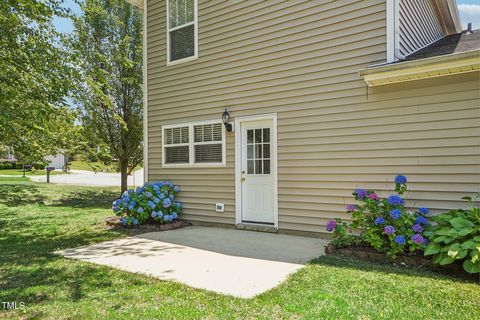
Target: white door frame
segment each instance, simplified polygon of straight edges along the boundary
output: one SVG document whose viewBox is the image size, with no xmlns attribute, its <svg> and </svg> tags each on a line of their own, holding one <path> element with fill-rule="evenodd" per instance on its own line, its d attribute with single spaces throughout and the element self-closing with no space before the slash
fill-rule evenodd
<svg viewBox="0 0 480 320">
<path fill-rule="evenodd" d="M 272 162 L 273 188 L 274 196 L 273 194 L 274 204 L 273 208 L 274 212 L 274 227 L 278 229 L 278 162 L 277 158 L 278 154 L 277 145 L 277 116 L 276 112 L 271 114 L 267 114 L 239 117 L 235 117 L 235 196 L 235 220 L 236 224 L 242 223 L 242 187 L 241 183 L 242 145 L 242 123 L 246 122 L 264 120 L 272 120 L 272 135 L 271 140 L 274 158 Z M 247 223 L 251 225 L 256 223 Z M 257 224 L 259 225 L 266 226 L 263 224 Z"/>
</svg>

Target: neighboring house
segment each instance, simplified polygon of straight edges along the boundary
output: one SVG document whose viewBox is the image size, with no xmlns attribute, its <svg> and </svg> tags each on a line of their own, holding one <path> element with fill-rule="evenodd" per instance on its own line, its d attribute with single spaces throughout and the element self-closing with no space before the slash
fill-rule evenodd
<svg viewBox="0 0 480 320">
<path fill-rule="evenodd" d="M 66 164 L 66 159 L 65 155 L 58 153 L 60 154 L 58 154 L 54 156 L 49 156 L 45 157 L 45 161 L 49 164 L 46 164 L 51 167 L 55 167 L 55 169 L 63 169 Z"/>
<path fill-rule="evenodd" d="M 237 226 L 257 225 L 275 228 L 282 232 L 312 234 L 323 232 L 325 223 L 335 217 L 349 218 L 344 206 L 353 202 L 352 190 L 359 187 L 391 192 L 393 176 L 404 173 L 409 179 L 409 205 L 429 207 L 434 213 L 463 206 L 462 196 L 480 191 L 480 138 L 479 56 L 480 32 L 462 33 L 455 1 L 403 0 L 270 1 L 250 0 L 239 1 L 201 0 L 129 0 L 144 9 L 146 18 L 145 129 L 145 171 L 147 180 L 169 179 L 183 188 L 180 197 L 184 204 L 184 217 L 197 223 Z M 222 113 L 227 108 L 234 132 L 227 132 L 222 122 Z"/>
</svg>

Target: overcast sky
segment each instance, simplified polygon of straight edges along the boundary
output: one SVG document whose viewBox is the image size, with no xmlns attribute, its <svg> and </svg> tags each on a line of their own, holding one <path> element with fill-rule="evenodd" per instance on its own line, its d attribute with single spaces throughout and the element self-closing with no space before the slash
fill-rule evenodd
<svg viewBox="0 0 480 320">
<path fill-rule="evenodd" d="M 463 29 L 466 29 L 468 22 L 472 22 L 473 26 L 473 29 L 480 29 L 480 0 L 456 0 L 457 4 L 462 21 Z M 68 33 L 73 30 L 73 26 L 71 21 L 68 19 L 55 18 L 54 23 L 59 31 Z M 65 0 L 65 6 L 68 7 L 77 15 L 81 14 L 81 10 L 74 0 Z"/>
</svg>

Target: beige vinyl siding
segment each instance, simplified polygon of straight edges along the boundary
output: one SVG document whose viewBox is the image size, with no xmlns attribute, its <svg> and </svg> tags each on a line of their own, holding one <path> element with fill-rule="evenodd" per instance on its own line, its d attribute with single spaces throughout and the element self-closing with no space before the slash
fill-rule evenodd
<svg viewBox="0 0 480 320">
<path fill-rule="evenodd" d="M 415 52 L 424 47 L 425 47 L 443 37 L 444 35 L 440 24 L 435 13 L 434 4 L 432 4 L 433 0 L 399 0 L 399 51 L 401 55 L 406 56 Z"/>
<path fill-rule="evenodd" d="M 226 167 L 204 168 L 162 168 L 162 125 L 202 120 L 220 119 L 224 108 L 228 107 L 231 117 L 271 113 L 278 113 L 278 169 L 279 229 L 323 232 L 326 221 L 337 216 L 346 218 L 345 205 L 352 202 L 351 191 L 357 187 L 384 189 L 397 172 L 406 174 L 411 182 L 409 197 L 418 206 L 427 206 L 437 212 L 462 205 L 460 198 L 465 194 L 480 190 L 480 122 L 478 73 L 368 89 L 357 73 L 361 68 L 386 61 L 386 24 L 385 1 L 375 0 L 351 1 L 239 1 L 199 0 L 199 60 L 166 67 L 166 45 L 165 0 L 148 0 L 148 155 L 149 180 L 169 179 L 183 187 L 180 196 L 185 208 L 185 218 L 198 221 L 235 224 L 234 138 L 236 133 L 226 133 Z M 215 202 L 225 202 L 225 213 L 215 213 Z"/>
</svg>

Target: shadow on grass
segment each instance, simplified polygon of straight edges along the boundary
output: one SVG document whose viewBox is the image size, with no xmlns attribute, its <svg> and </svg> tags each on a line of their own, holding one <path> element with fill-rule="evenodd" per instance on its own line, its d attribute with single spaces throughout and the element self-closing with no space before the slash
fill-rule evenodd
<svg viewBox="0 0 480 320">
<path fill-rule="evenodd" d="M 8 206 L 17 206 L 29 204 L 34 203 L 39 203 L 45 201 L 45 195 L 41 194 L 38 187 L 34 185 L 26 184 L 0 184 L 0 204 L 4 204 Z"/>
<path fill-rule="evenodd" d="M 113 200 L 120 195 L 116 192 L 104 190 L 84 190 L 65 194 L 62 198 L 55 200 L 52 204 L 52 206 L 63 207 L 63 206 L 77 208 L 110 208 Z"/>
<path fill-rule="evenodd" d="M 109 208 L 113 200 L 118 197 L 118 193 L 110 190 L 94 189 L 78 190 L 70 192 L 59 188 L 49 190 L 49 192 L 45 192 L 45 186 L 40 186 L 33 184 L 0 184 L 0 204 L 2 204 L 13 207 L 33 204 L 37 204 L 61 207 L 86 208 Z M 58 190 L 58 194 L 54 191 Z"/>
<path fill-rule="evenodd" d="M 320 265 L 328 267 L 343 268 L 368 272 L 378 272 L 386 274 L 395 274 L 403 276 L 419 277 L 437 279 L 451 280 L 461 282 L 467 282 L 480 283 L 478 275 L 476 276 L 465 273 L 459 274 L 449 274 L 424 268 L 402 265 L 391 262 L 385 262 L 371 261 L 357 257 L 353 257 L 337 253 L 329 255 L 326 255 L 313 260 L 309 263 L 312 265 Z"/>
<path fill-rule="evenodd" d="M 52 296 L 59 292 L 65 294 L 70 301 L 80 300 L 85 296 L 85 292 L 114 286 L 107 274 L 114 271 L 107 268 L 69 260 L 55 254 L 53 252 L 60 249 L 76 247 L 117 238 L 123 233 L 102 230 L 80 229 L 76 231 L 50 235 L 46 232 L 39 231 L 39 234 L 31 234 L 30 232 L 16 233 L 0 241 L 0 246 L 3 250 L 0 254 L 0 295 L 1 301 L 22 301 L 28 304 L 37 303 L 46 300 L 52 300 L 59 299 Z M 36 289 L 42 287 L 47 289 Z"/>
</svg>

